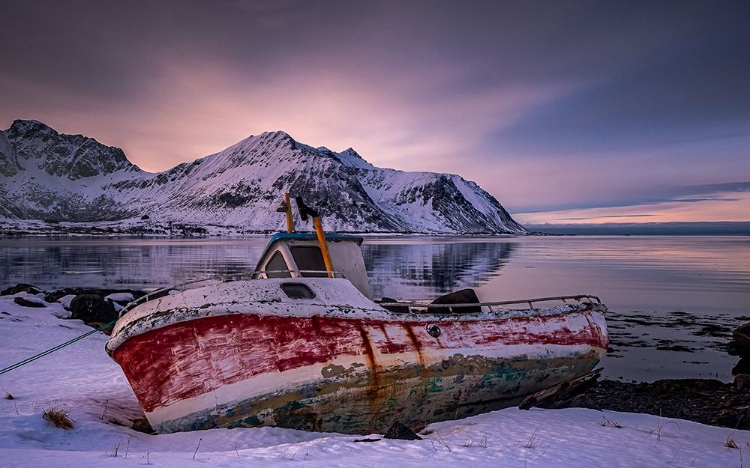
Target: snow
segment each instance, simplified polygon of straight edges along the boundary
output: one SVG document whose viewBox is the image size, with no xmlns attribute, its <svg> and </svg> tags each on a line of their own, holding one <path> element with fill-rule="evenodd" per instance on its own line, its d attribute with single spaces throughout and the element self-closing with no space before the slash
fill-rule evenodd
<svg viewBox="0 0 750 468">
<path fill-rule="evenodd" d="M 421 433 L 423 440 L 411 441 L 383 439 L 381 433 L 363 436 L 307 432 L 275 428 L 223 429 L 152 436 L 130 429 L 128 421 L 143 416 L 119 367 L 103 351 L 108 337 L 98 332 L 56 352 L 0 375 L 0 417 L 0 465 L 4 467 L 50 466 L 61 467 L 100 466 L 229 466 L 378 467 L 383 466 L 417 467 L 492 466 L 525 467 L 605 467 L 628 466 L 683 467 L 744 467 L 747 463 L 750 432 L 708 426 L 684 420 L 661 418 L 656 416 L 581 409 L 548 410 L 534 409 L 527 411 L 511 408 L 465 419 L 432 424 Z M 0 296 L 0 370 L 92 330 L 80 321 L 60 318 L 70 316 L 60 303 L 47 304 L 45 308 L 26 308 L 13 303 L 14 296 Z M 41 416 L 49 408 L 67 411 L 75 426 L 68 431 L 53 426 Z M 16 296 L 38 301 L 42 299 L 22 292 Z M 377 441 L 355 442 L 364 439 Z"/>
<path fill-rule="evenodd" d="M 107 299 L 118 302 L 129 302 L 134 300 L 135 298 L 132 293 L 126 292 L 121 292 L 119 293 L 114 293 L 106 296 L 105 299 Z"/>
</svg>

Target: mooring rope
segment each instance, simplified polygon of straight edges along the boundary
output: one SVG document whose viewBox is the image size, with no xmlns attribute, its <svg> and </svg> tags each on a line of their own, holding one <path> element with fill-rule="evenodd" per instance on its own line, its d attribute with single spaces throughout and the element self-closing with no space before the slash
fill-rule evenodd
<svg viewBox="0 0 750 468">
<path fill-rule="evenodd" d="M 40 353 L 17 363 L 2 369 L 0 369 L 0 375 L 20 367 L 52 353 L 72 344 L 80 340 L 97 332 L 102 331 L 109 327 L 113 326 L 116 322 L 116 320 L 101 326 L 75 338 Z"/>
<path fill-rule="evenodd" d="M 103 325 L 84 334 L 70 340 L 17 363 L 0 370 L 0 375 L 20 367 L 61 349 L 97 332 L 102 331 L 112 326 L 116 323 L 118 319 Z M 224 281 L 222 277 L 215 276 L 213 277 L 189 281 L 171 287 L 163 288 L 148 294 L 129 303 L 119 314 L 121 316 L 135 306 L 150 299 L 154 294 L 196 283 L 218 279 Z"/>
</svg>

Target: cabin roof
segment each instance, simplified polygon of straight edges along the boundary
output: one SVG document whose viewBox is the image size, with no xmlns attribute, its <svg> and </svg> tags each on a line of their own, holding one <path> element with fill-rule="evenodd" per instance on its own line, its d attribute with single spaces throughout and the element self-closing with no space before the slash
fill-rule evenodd
<svg viewBox="0 0 750 468">
<path fill-rule="evenodd" d="M 291 233 L 285 232 L 278 232 L 271 237 L 269 241 L 267 250 L 269 250 L 275 243 L 287 240 L 317 240 L 316 234 L 312 232 L 295 232 Z M 338 241 L 343 240 L 354 241 L 360 246 L 364 239 L 360 237 L 331 233 L 326 233 L 325 236 L 326 240 L 331 241 Z"/>
<path fill-rule="evenodd" d="M 263 263 L 276 248 L 278 244 L 287 244 L 291 241 L 314 241 L 317 245 L 317 237 L 315 233 L 311 232 L 278 232 L 271 237 L 259 259 L 258 263 L 256 267 L 256 271 L 260 271 Z M 354 242 L 359 246 L 363 243 L 363 238 L 355 236 L 344 235 L 335 233 L 325 233 L 326 241 L 332 242 L 341 241 L 349 241 Z"/>
</svg>

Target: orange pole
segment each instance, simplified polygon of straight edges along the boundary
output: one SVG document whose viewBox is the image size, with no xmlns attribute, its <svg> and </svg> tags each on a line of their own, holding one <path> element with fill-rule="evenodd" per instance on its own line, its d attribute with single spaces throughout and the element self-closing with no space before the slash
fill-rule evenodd
<svg viewBox="0 0 750 468">
<path fill-rule="evenodd" d="M 284 196 L 285 208 L 285 213 L 287 226 L 287 230 L 290 234 L 295 232 L 295 227 L 293 218 L 292 213 L 290 198 L 289 194 L 285 192 Z"/>
<path fill-rule="evenodd" d="M 321 222 L 319 217 L 315 216 L 313 219 L 313 223 L 321 250 L 325 266 L 328 273 L 329 278 L 334 278 L 333 268 L 324 233 Z"/>
</svg>

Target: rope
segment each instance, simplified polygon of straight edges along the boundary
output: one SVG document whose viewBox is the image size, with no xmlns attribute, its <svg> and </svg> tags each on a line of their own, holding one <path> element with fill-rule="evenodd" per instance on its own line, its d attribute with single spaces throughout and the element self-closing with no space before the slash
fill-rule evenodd
<svg viewBox="0 0 750 468">
<path fill-rule="evenodd" d="M 47 350 L 43 352 L 0 370 L 1 375 L 52 353 L 70 345 L 88 336 L 112 326 L 118 321 L 114 320 L 75 338 Z M 140 303 L 148 300 L 153 294 L 167 290 L 186 286 L 192 284 L 215 279 L 224 280 L 220 277 L 211 277 L 209 278 L 185 282 L 175 286 L 158 290 L 144 296 L 131 302 L 120 312 L 120 316 Z"/>
<path fill-rule="evenodd" d="M 116 320 L 101 326 L 75 338 L 47 350 L 43 352 L 0 370 L 0 375 L 20 367 L 52 353 L 70 345 L 88 336 L 114 325 Z"/>
<path fill-rule="evenodd" d="M 36 355 L 0 370 L 0 375 L 20 367 L 72 344 L 88 336 L 112 326 L 116 323 L 117 319 L 88 332 Z M 124 309 L 120 311 L 120 316 L 142 302 L 148 301 L 154 294 L 186 286 L 192 284 L 213 280 L 227 281 L 221 275 L 212 277 L 184 282 L 175 286 L 161 289 L 148 294 L 129 303 Z"/>
</svg>

